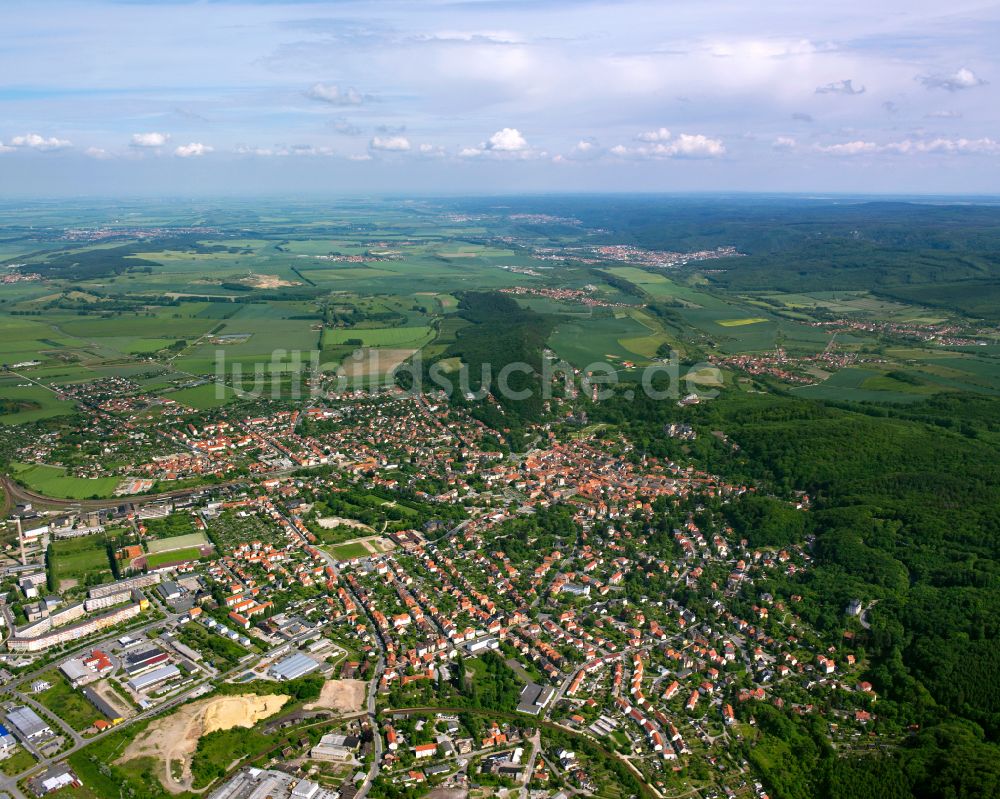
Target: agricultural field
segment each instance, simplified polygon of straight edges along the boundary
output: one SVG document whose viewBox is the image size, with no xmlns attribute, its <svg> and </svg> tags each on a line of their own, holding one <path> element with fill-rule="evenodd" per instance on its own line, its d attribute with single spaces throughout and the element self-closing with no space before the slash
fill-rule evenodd
<svg viewBox="0 0 1000 799">
<path fill-rule="evenodd" d="M 750 318 L 719 320 L 718 324 L 724 327 L 739 327 L 761 323 L 769 321 L 765 318 L 761 317 L 748 317 Z"/>
<path fill-rule="evenodd" d="M 56 394 L 44 387 L 19 381 L 15 378 L 0 378 L 0 424 L 13 425 L 31 422 L 71 413 L 73 409 L 73 402 L 59 399 Z"/>
<path fill-rule="evenodd" d="M 921 399 L 924 392 L 913 391 L 910 386 L 885 378 L 883 372 L 864 368 L 852 368 L 839 371 L 820 384 L 791 389 L 795 394 L 816 399 L 870 401 L 913 402 Z"/>
<path fill-rule="evenodd" d="M 548 343 L 556 354 L 573 365 L 580 368 L 595 362 L 609 362 L 614 364 L 648 358 L 656 352 L 651 346 L 655 340 L 650 329 L 628 314 L 621 313 L 584 320 L 575 319 L 561 323 L 554 331 Z"/>
<path fill-rule="evenodd" d="M 323 341 L 323 347 L 327 348 L 332 345 L 351 344 L 357 346 L 402 348 L 411 346 L 418 348 L 429 342 L 432 331 L 429 326 L 338 330 L 328 330 L 324 332 Z"/>
<path fill-rule="evenodd" d="M 235 396 L 235 392 L 230 387 L 214 382 L 210 382 L 191 387 L 163 393 L 163 396 L 183 405 L 199 410 L 214 408 L 223 406 Z"/>
<path fill-rule="evenodd" d="M 52 387 L 123 374 L 190 409 L 219 409 L 237 398 L 232 385 L 219 389 L 199 379 L 214 378 L 219 362 L 241 371 L 240 386 L 252 385 L 255 367 L 288 383 L 288 353 L 318 354 L 325 371 L 342 367 L 351 381 L 384 377 L 418 353 L 425 364 L 446 357 L 467 323 L 460 304 L 463 291 L 518 288 L 517 303 L 555 321 L 547 346 L 578 368 L 596 361 L 643 366 L 671 351 L 696 358 L 767 354 L 780 348 L 796 357 L 813 358 L 832 343 L 830 332 L 816 322 L 836 316 L 929 325 L 952 319 L 948 305 L 984 303 L 956 285 L 935 298 L 922 286 L 821 286 L 803 279 L 775 289 L 758 263 L 732 259 L 674 267 L 593 258 L 589 243 L 615 243 L 616 216 L 597 228 L 518 221 L 486 203 L 369 203 L 345 204 L 329 219 L 329 209 L 274 208 L 245 219 L 246 208 L 230 209 L 212 231 L 138 239 L 74 242 L 35 233 L 0 246 L 0 264 L 27 256 L 44 280 L 0 287 L 0 355 L 5 363 L 29 363 L 23 374 Z M 995 334 L 973 364 L 939 364 L 937 371 L 925 368 L 940 358 L 933 352 L 882 363 L 861 381 L 849 375 L 798 391 L 840 398 L 900 400 L 947 390 L 994 391 L 1000 383 L 985 359 L 1000 352 Z M 0 426 L 45 421 L 71 413 L 72 403 L 14 374 L 0 377 Z M 106 484 L 82 482 L 42 469 L 21 477 L 55 495 L 78 498 L 110 493 Z M 138 208 L 133 219 L 163 226 L 195 222 L 199 218 L 180 209 Z M 883 344 L 876 335 L 861 331 L 837 335 L 837 347 L 857 353 Z M 895 367 L 916 368 L 925 387 L 882 377 Z M 589 305 L 551 292 L 583 290 L 614 308 Z M 681 248 L 692 222 L 665 222 L 680 238 L 664 244 Z M 109 208 L 86 209 L 85 218 L 105 224 Z M 70 217 L 53 209 L 39 212 L 57 227 Z M 734 235 L 723 225 L 712 237 L 718 246 Z M 475 217 L 453 217 L 454 208 L 479 207 Z M 13 209 L 8 211 L 10 224 L 24 222 Z"/>
</svg>

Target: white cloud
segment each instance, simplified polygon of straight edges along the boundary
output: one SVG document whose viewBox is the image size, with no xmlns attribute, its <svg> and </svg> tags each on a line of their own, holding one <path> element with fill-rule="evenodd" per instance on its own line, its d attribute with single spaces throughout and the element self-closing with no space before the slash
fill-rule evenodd
<svg viewBox="0 0 1000 799">
<path fill-rule="evenodd" d="M 937 119 L 957 119 L 962 118 L 962 114 L 959 112 L 948 110 L 937 111 L 931 112 L 925 115 L 926 118 Z"/>
<path fill-rule="evenodd" d="M 353 154 L 349 156 L 349 160 L 354 161 L 360 162 L 373 160 L 372 156 L 366 153 L 364 154 Z"/>
<path fill-rule="evenodd" d="M 311 157 L 325 157 L 335 155 L 335 150 L 329 146 L 306 144 L 293 144 L 288 149 L 291 155 Z"/>
<path fill-rule="evenodd" d="M 987 81 L 979 77 L 970 69 L 964 67 L 949 75 L 932 75 L 922 76 L 917 79 L 926 87 L 930 89 L 938 88 L 954 92 L 986 85 Z"/>
<path fill-rule="evenodd" d="M 305 144 L 296 144 L 292 145 L 278 144 L 270 147 L 264 147 L 240 145 L 235 148 L 235 152 L 240 155 L 249 155 L 259 157 L 319 156 L 332 156 L 335 151 L 330 147 Z"/>
<path fill-rule="evenodd" d="M 410 150 L 411 146 L 409 141 L 406 137 L 400 136 L 376 136 L 371 139 L 369 145 L 370 149 L 379 151 L 398 152 L 405 152 Z"/>
<path fill-rule="evenodd" d="M 797 146 L 797 142 L 795 138 L 783 136 L 778 136 L 772 144 L 774 149 L 787 151 L 794 150 Z"/>
<path fill-rule="evenodd" d="M 725 148 L 721 140 L 709 138 L 701 134 L 691 135 L 682 133 L 667 147 L 672 149 L 671 155 L 678 157 L 719 157 L 725 154 Z"/>
<path fill-rule="evenodd" d="M 166 145 L 170 138 L 170 134 L 152 131 L 154 132 L 136 133 L 132 135 L 130 144 L 134 147 L 147 148 L 157 148 Z"/>
<path fill-rule="evenodd" d="M 12 152 L 16 148 L 6 145 L 0 139 L 0 153 L 8 152 Z"/>
<path fill-rule="evenodd" d="M 859 95 L 865 93 L 866 86 L 855 87 L 851 79 L 845 79 L 820 86 L 815 89 L 815 94 L 828 94 Z"/>
<path fill-rule="evenodd" d="M 182 145 L 177 147 L 174 152 L 176 156 L 184 158 L 193 157 L 199 157 L 204 155 L 213 151 L 213 147 L 197 142 L 193 142 L 186 145 Z"/>
<path fill-rule="evenodd" d="M 814 150 L 826 154 L 844 156 L 852 156 L 877 153 L 904 155 L 933 154 L 1000 154 L 1000 142 L 989 138 L 972 139 L 962 138 L 953 139 L 938 138 L 934 139 L 916 140 L 909 139 L 881 144 L 860 140 L 830 145 L 816 145 Z"/>
<path fill-rule="evenodd" d="M 487 143 L 487 149 L 498 152 L 522 152 L 529 149 L 527 141 L 517 128 L 504 128 L 492 134 Z"/>
<path fill-rule="evenodd" d="M 10 146 L 16 148 L 27 148 L 42 151 L 46 151 L 63 149 L 71 146 L 71 142 L 67 140 L 51 137 L 46 138 L 36 133 L 30 133 L 23 135 L 15 136 L 10 141 Z"/>
<path fill-rule="evenodd" d="M 1000 154 L 1000 142 L 989 138 L 971 139 L 962 138 L 954 139 L 938 138 L 936 139 L 919 141 L 906 140 L 889 144 L 885 146 L 886 151 L 904 154 L 938 153 L 977 154 Z"/>
<path fill-rule="evenodd" d="M 829 145 L 816 145 L 815 148 L 818 152 L 834 155 L 838 155 L 851 156 L 863 154 L 877 152 L 880 147 L 876 143 L 858 140 L 854 141 Z"/>
<path fill-rule="evenodd" d="M 111 154 L 105 149 L 97 147 L 89 147 L 84 152 L 85 155 L 96 160 L 107 160 L 112 158 Z"/>
<path fill-rule="evenodd" d="M 712 56 L 722 58 L 742 57 L 747 58 L 781 58 L 790 56 L 809 55 L 819 52 L 834 50 L 833 45 L 829 44 L 818 45 L 807 39 L 765 40 L 749 39 L 714 43 L 709 45 L 708 49 Z"/>
<path fill-rule="evenodd" d="M 671 132 L 667 129 L 661 126 L 659 129 L 641 133 L 637 136 L 637 140 L 650 143 L 668 141 L 671 137 Z"/>
<path fill-rule="evenodd" d="M 683 158 L 716 158 L 726 155 L 726 148 L 721 140 L 708 137 L 702 134 L 693 134 L 681 133 L 674 137 L 669 130 L 662 128 L 655 131 L 646 132 L 635 137 L 644 144 L 631 149 L 619 144 L 609 151 L 616 156 L 642 159 Z"/>
<path fill-rule="evenodd" d="M 459 151 L 459 157 L 478 157 L 483 156 L 501 158 L 507 157 L 522 158 L 529 158 L 541 155 L 533 150 L 519 130 L 515 128 L 505 127 L 492 134 L 486 142 L 482 142 L 476 147 L 466 147 Z"/>
<path fill-rule="evenodd" d="M 354 106 L 361 105 L 364 101 L 363 95 L 354 88 L 341 89 L 340 85 L 334 84 L 315 83 L 306 93 L 309 98 L 337 106 Z"/>
<path fill-rule="evenodd" d="M 234 151 L 240 155 L 249 155 L 261 157 L 282 157 L 290 155 L 290 150 L 284 146 L 268 147 L 257 147 L 245 145 L 238 145 Z"/>
</svg>

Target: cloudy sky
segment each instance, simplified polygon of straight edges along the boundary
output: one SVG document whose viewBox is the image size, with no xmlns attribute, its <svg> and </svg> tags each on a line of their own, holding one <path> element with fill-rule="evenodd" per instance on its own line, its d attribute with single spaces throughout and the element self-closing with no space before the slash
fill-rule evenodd
<svg viewBox="0 0 1000 799">
<path fill-rule="evenodd" d="M 1000 193 L 1000 4 L 970 0 L 845 0 L 832 4 L 793 0 L 434 0 L 290 2 L 279 0 L 4 0 L 0 7 L 0 188 L 3 196 L 65 194 L 454 192 L 603 190 Z"/>
</svg>

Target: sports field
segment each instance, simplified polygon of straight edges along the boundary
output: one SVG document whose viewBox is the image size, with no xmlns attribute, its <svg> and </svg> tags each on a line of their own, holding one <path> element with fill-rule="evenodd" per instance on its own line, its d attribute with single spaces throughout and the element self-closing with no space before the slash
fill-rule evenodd
<svg viewBox="0 0 1000 799">
<path fill-rule="evenodd" d="M 146 565 L 148 569 L 153 569 L 168 563 L 179 562 L 199 559 L 201 555 L 200 548 L 196 547 L 187 548 L 168 551 L 149 555 L 146 559 Z"/>
<path fill-rule="evenodd" d="M 349 560 L 366 557 L 372 554 L 370 550 L 363 544 L 359 542 L 354 542 L 350 543 L 332 546 L 327 549 L 337 560 Z"/>
<path fill-rule="evenodd" d="M 147 542 L 146 546 L 147 550 L 150 554 L 155 554 L 199 547 L 208 544 L 208 540 L 204 533 L 200 532 L 197 532 L 188 534 L 165 538 Z"/>
</svg>

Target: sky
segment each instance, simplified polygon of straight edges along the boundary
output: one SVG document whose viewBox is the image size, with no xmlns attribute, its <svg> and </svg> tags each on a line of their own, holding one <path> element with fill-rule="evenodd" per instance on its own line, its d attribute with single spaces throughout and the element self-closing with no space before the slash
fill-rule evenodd
<svg viewBox="0 0 1000 799">
<path fill-rule="evenodd" d="M 836 4 L 797 0 L 391 0 L 300 2 L 273 0 L 3 0 L 0 14 L 0 196 L 225 194 L 464 193 L 595 191 L 745 191 L 1000 194 L 1000 4 L 967 0 L 842 0 Z"/>
</svg>

